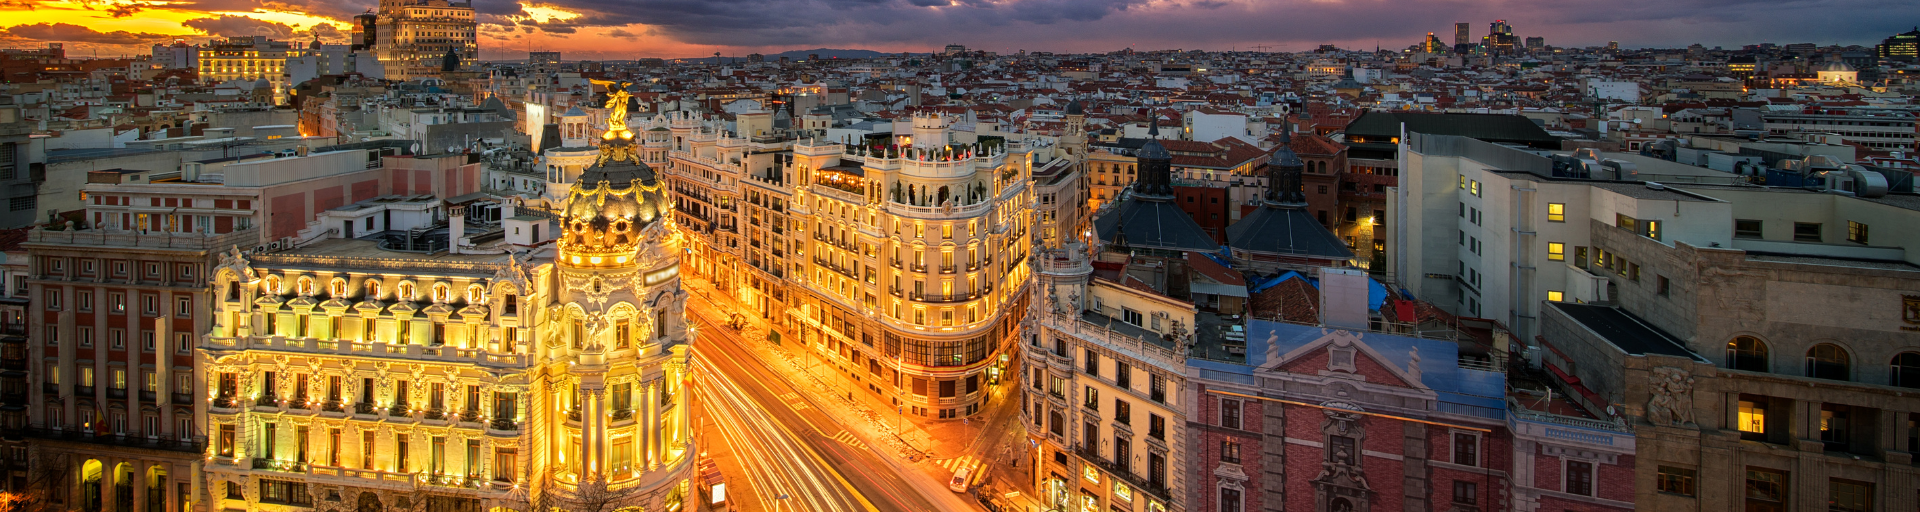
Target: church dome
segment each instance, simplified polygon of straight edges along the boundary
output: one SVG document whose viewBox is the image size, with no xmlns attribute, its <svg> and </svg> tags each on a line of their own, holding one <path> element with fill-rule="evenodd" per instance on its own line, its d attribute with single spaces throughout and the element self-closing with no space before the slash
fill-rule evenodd
<svg viewBox="0 0 1920 512">
<path fill-rule="evenodd" d="M 642 230 L 659 221 L 667 209 L 661 185 L 653 169 L 639 159 L 630 139 L 609 141 L 601 146 L 601 158 L 597 163 L 586 169 L 572 186 L 561 217 L 563 234 L 559 242 L 563 260 L 576 266 L 604 266 L 623 265 L 633 262 L 643 240 Z"/>
<path fill-rule="evenodd" d="M 1820 71 L 1833 72 L 1856 72 L 1855 68 L 1845 63 L 1844 61 L 1834 60 L 1827 63 Z"/>
</svg>

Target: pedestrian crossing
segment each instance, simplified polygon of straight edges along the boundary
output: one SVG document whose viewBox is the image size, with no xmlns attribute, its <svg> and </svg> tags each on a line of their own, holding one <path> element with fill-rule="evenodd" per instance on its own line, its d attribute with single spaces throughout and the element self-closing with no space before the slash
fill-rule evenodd
<svg viewBox="0 0 1920 512">
<path fill-rule="evenodd" d="M 843 430 L 831 438 L 834 440 L 844 443 L 857 450 L 865 451 L 869 449 L 865 444 L 849 431 Z"/>
<path fill-rule="evenodd" d="M 807 402 L 800 397 L 797 393 L 791 392 L 778 396 L 792 408 L 797 411 L 809 408 Z"/>
<path fill-rule="evenodd" d="M 979 460 L 975 457 L 970 455 L 961 457 L 935 461 L 935 464 L 951 472 L 956 472 L 965 467 L 971 467 L 979 464 Z"/>
</svg>

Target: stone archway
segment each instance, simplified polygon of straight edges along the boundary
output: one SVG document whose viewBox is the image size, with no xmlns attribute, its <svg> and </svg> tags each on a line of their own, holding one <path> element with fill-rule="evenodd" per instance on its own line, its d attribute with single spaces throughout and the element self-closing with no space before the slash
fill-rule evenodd
<svg viewBox="0 0 1920 512">
<path fill-rule="evenodd" d="M 362 492 L 357 499 L 355 508 L 355 512 L 384 512 L 384 505 L 376 494 L 372 492 Z"/>
</svg>

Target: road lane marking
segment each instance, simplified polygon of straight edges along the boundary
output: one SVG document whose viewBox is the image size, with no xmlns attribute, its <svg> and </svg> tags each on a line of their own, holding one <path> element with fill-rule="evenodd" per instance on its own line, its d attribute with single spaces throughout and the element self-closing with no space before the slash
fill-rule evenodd
<svg viewBox="0 0 1920 512">
<path fill-rule="evenodd" d="M 832 439 L 842 442 L 858 450 L 868 450 L 867 446 L 849 431 L 844 430 L 832 437 Z"/>
</svg>

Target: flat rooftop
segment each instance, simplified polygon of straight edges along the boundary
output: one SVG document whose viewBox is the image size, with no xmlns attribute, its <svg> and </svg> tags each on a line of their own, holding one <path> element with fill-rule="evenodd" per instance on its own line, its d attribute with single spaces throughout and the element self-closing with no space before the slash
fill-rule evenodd
<svg viewBox="0 0 1920 512">
<path fill-rule="evenodd" d="M 1653 354 L 1704 360 L 1686 348 L 1681 341 L 1660 329 L 1643 321 L 1629 313 L 1616 307 L 1560 302 L 1553 302 L 1549 305 L 1559 310 L 1627 353 L 1633 355 Z"/>
</svg>

